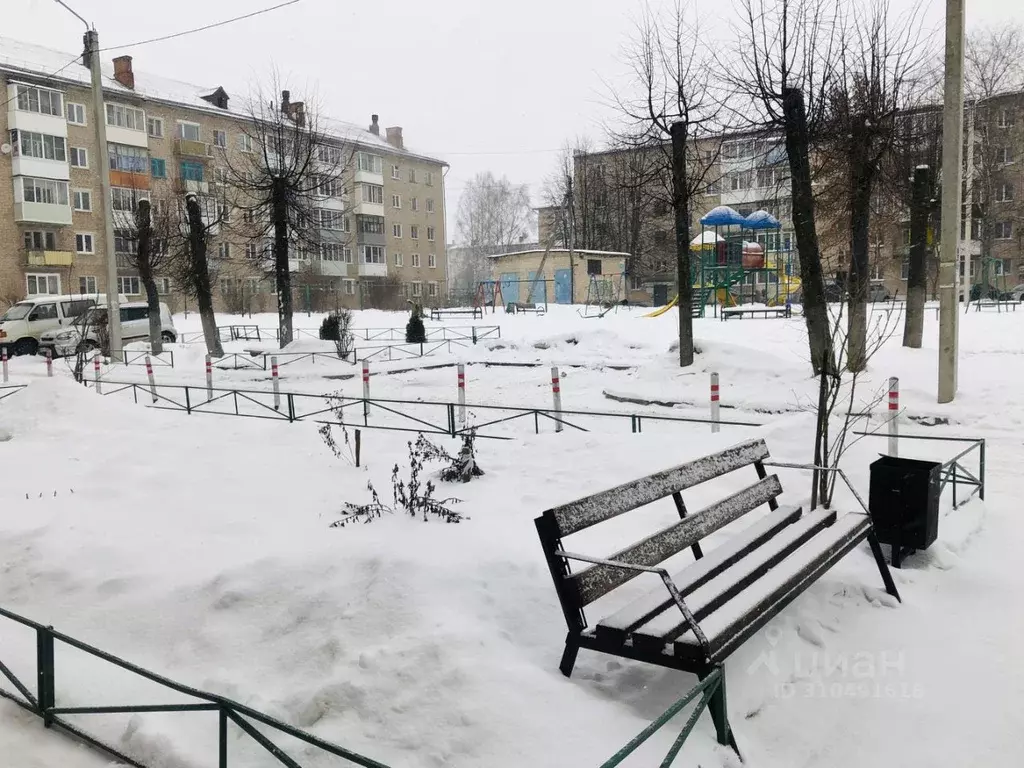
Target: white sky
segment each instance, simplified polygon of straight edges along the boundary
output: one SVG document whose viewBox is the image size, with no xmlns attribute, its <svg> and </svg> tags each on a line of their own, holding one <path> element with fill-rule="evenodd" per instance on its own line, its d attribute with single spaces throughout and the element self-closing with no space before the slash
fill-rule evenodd
<svg viewBox="0 0 1024 768">
<path fill-rule="evenodd" d="M 541 180 L 555 167 L 559 148 L 578 134 L 603 139 L 602 122 L 609 119 L 609 82 L 619 82 L 624 70 L 621 51 L 642 8 L 640 0 L 363 0 L 302 0 L 297 5 L 228 26 L 170 41 L 105 53 L 107 57 L 129 52 L 137 69 L 204 85 L 223 85 L 231 95 L 244 94 L 276 66 L 297 101 L 313 90 L 330 116 L 368 125 L 371 113 L 380 113 L 382 125 L 402 125 L 408 148 L 441 157 L 452 165 L 447 177 L 449 240 L 453 239 L 454 207 L 466 181 L 483 169 L 529 185 L 535 202 L 540 202 Z M 102 47 L 131 43 L 231 17 L 276 4 L 277 0 L 200 0 L 66 0 L 98 28 Z M 73 52 L 81 48 L 82 24 L 52 0 L 3 0 L 2 35 Z M 967 25 L 1024 20 L 1024 5 L 1017 0 L 967 0 Z M 690 5 L 708 33 L 727 42 L 735 36 L 728 26 L 734 0 L 698 0 Z M 944 4 L 939 0 L 923 1 L 925 25 L 941 33 Z M 909 7 L 912 0 L 891 0 L 895 9 Z M 649 0 L 654 8 L 670 5 L 671 0 Z"/>
</svg>

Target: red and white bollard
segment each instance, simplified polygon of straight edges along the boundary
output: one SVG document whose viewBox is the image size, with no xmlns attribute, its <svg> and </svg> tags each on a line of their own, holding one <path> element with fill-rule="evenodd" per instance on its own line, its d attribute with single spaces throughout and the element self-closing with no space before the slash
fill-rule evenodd
<svg viewBox="0 0 1024 768">
<path fill-rule="evenodd" d="M 275 410 L 280 410 L 280 400 L 279 379 L 278 358 L 272 355 L 271 360 L 272 380 L 274 396 L 274 406 Z"/>
<path fill-rule="evenodd" d="M 370 370 L 368 361 L 364 360 L 362 363 L 362 377 L 363 391 L 364 413 L 364 419 L 369 417 L 370 412 L 369 398 L 370 396 Z"/>
<path fill-rule="evenodd" d="M 464 427 L 467 421 L 466 406 L 466 396 L 465 365 L 460 362 L 457 366 L 457 378 L 459 410 L 459 421 Z"/>
<path fill-rule="evenodd" d="M 101 387 L 101 352 L 97 350 L 93 358 L 94 376 L 95 388 L 98 394 L 102 394 Z"/>
<path fill-rule="evenodd" d="M 898 377 L 891 377 L 889 380 L 888 403 L 889 431 L 889 443 L 888 447 L 890 456 L 898 457 L 898 424 L 899 402 L 899 381 Z"/>
<path fill-rule="evenodd" d="M 563 425 L 561 416 L 562 410 L 561 393 L 559 367 L 552 365 L 551 374 L 551 380 L 553 399 L 553 403 L 556 421 L 556 432 L 563 432 Z"/>
<path fill-rule="evenodd" d="M 8 384 L 9 378 L 8 358 L 7 347 L 3 347 L 0 351 L 0 357 L 2 357 L 2 366 L 3 382 Z"/>
<path fill-rule="evenodd" d="M 719 374 L 713 371 L 710 375 L 710 399 L 711 429 L 712 433 L 718 433 L 720 430 L 720 397 Z"/>
<path fill-rule="evenodd" d="M 52 350 L 48 348 L 45 353 L 47 374 L 48 378 L 53 376 L 53 367 Z"/>
<path fill-rule="evenodd" d="M 149 382 L 152 399 L 154 404 L 158 401 L 154 374 L 150 355 L 145 355 L 145 361 L 147 377 Z"/>
<path fill-rule="evenodd" d="M 207 391 L 207 401 L 210 402 L 213 396 L 213 375 L 212 358 L 208 353 L 205 357 L 205 367 Z"/>
</svg>

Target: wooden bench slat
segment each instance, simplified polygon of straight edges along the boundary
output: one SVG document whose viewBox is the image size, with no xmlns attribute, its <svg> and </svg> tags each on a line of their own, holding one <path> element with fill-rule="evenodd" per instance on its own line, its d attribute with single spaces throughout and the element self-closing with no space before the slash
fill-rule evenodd
<svg viewBox="0 0 1024 768">
<path fill-rule="evenodd" d="M 800 507 L 787 506 L 779 508 L 722 544 L 672 577 L 673 582 L 684 597 L 715 577 L 753 549 L 759 546 L 790 524 L 799 520 L 802 512 Z M 610 616 L 599 621 L 596 627 L 597 636 L 604 641 L 618 640 L 624 642 L 628 633 L 647 622 L 670 605 L 672 610 L 679 613 L 665 587 L 659 583 L 657 588 L 635 600 Z"/>
<path fill-rule="evenodd" d="M 733 566 L 691 593 L 684 600 L 703 630 L 704 618 L 711 615 L 752 584 L 765 575 L 836 520 L 836 512 L 832 510 L 817 510 L 791 525 L 743 558 Z M 634 644 L 657 650 L 689 629 L 678 608 L 672 605 L 633 632 Z"/>
<path fill-rule="evenodd" d="M 561 537 L 567 536 L 595 524 L 690 487 L 697 485 L 768 457 L 768 449 L 763 438 L 738 444 L 716 454 L 698 459 L 604 491 L 549 510 L 543 513 L 554 517 Z"/>
<path fill-rule="evenodd" d="M 655 566 L 741 516 L 780 495 L 782 488 L 777 475 L 771 475 L 756 483 L 621 550 L 606 559 L 637 565 Z M 574 584 L 582 606 L 586 605 L 637 576 L 637 572 L 606 565 L 594 565 L 568 577 L 569 584 Z"/>
<path fill-rule="evenodd" d="M 701 628 L 709 640 L 713 657 L 724 657 L 747 637 L 758 629 L 817 578 L 866 537 L 871 525 L 869 516 L 849 512 L 832 525 L 817 534 L 774 568 L 700 623 Z M 676 653 L 701 655 L 700 646 L 692 631 L 688 630 L 675 641 Z"/>
</svg>

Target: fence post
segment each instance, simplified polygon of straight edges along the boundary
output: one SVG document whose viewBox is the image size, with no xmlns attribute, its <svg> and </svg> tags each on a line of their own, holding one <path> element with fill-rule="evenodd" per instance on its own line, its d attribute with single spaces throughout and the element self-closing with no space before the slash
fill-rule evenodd
<svg viewBox="0 0 1024 768">
<path fill-rule="evenodd" d="M 100 363 L 101 353 L 98 349 L 93 359 L 94 367 L 94 375 L 95 387 L 98 394 L 102 394 L 101 387 L 101 367 Z"/>
<path fill-rule="evenodd" d="M 889 381 L 888 404 L 889 428 L 889 440 L 888 448 L 890 456 L 894 457 L 898 457 L 898 423 L 899 401 L 899 381 L 897 377 L 891 377 Z"/>
<path fill-rule="evenodd" d="M 710 395 L 711 429 L 712 433 L 718 433 L 720 430 L 720 397 L 719 374 L 713 371 L 710 375 Z"/>
<path fill-rule="evenodd" d="M 49 711 L 55 704 L 54 655 L 54 638 L 52 632 L 52 627 L 38 627 L 37 632 L 37 691 L 38 707 L 47 729 L 52 725 L 53 718 Z"/>
<path fill-rule="evenodd" d="M 466 425 L 467 416 L 466 411 L 466 401 L 465 366 L 462 362 L 457 365 L 457 372 L 458 400 L 460 408 L 459 413 L 459 421 L 462 426 Z"/>
<path fill-rule="evenodd" d="M 551 379 L 553 399 L 553 404 L 556 415 L 556 432 L 562 432 L 563 428 L 561 416 L 562 407 L 561 398 L 559 370 L 557 366 L 552 366 L 551 373 Z"/>
<path fill-rule="evenodd" d="M 367 419 L 370 413 L 369 399 L 370 395 L 370 372 L 368 360 L 364 359 L 362 363 L 363 400 L 364 402 L 364 420 Z"/>
<path fill-rule="evenodd" d="M 280 410 L 280 397 L 279 382 L 278 359 L 276 356 L 271 356 L 271 362 L 272 378 L 274 397 L 274 410 Z"/>
<path fill-rule="evenodd" d="M 361 464 L 361 429 L 354 429 L 355 447 L 355 465 L 358 469 Z"/>
<path fill-rule="evenodd" d="M 0 357 L 2 357 L 2 362 L 3 382 L 8 383 L 9 379 L 9 375 L 8 358 L 7 347 L 3 347 L 0 351 Z"/>
<path fill-rule="evenodd" d="M 226 709 L 222 705 L 219 711 L 219 757 L 218 768 L 227 768 L 228 764 L 228 718 Z"/>
<path fill-rule="evenodd" d="M 155 379 L 150 355 L 145 355 L 145 361 L 147 376 L 149 382 L 152 399 L 154 404 L 158 401 L 156 390 Z"/>
<path fill-rule="evenodd" d="M 207 402 L 212 401 L 213 391 L 212 357 L 208 354 L 205 357 L 206 384 L 207 386 Z"/>
<path fill-rule="evenodd" d="M 476 326 L 471 326 L 472 332 L 472 342 L 474 346 L 478 343 Z"/>
<path fill-rule="evenodd" d="M 47 348 L 45 358 L 46 356 L 46 361 L 47 377 L 53 377 L 52 353 L 51 349 Z"/>
</svg>

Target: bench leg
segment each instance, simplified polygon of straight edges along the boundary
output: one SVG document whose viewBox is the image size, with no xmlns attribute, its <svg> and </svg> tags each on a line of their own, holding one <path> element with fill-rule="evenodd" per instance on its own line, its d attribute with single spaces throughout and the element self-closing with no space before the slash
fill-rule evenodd
<svg viewBox="0 0 1024 768">
<path fill-rule="evenodd" d="M 902 601 L 883 554 L 881 546 L 874 531 L 872 529 L 867 537 L 870 546 L 875 560 L 878 567 L 887 592 L 901 603 Z"/>
<path fill-rule="evenodd" d="M 742 755 L 739 750 L 728 720 L 725 674 L 724 666 L 720 666 L 721 674 L 721 682 L 711 697 L 708 703 L 708 709 L 715 727 L 718 744 L 731 747 L 742 761 Z M 699 676 L 702 680 L 711 670 L 704 674 Z"/>
<path fill-rule="evenodd" d="M 579 646 L 576 642 L 574 635 L 570 633 L 567 635 L 565 649 L 559 667 L 560 670 L 564 676 L 570 677 L 574 668 L 579 650 Z"/>
</svg>

